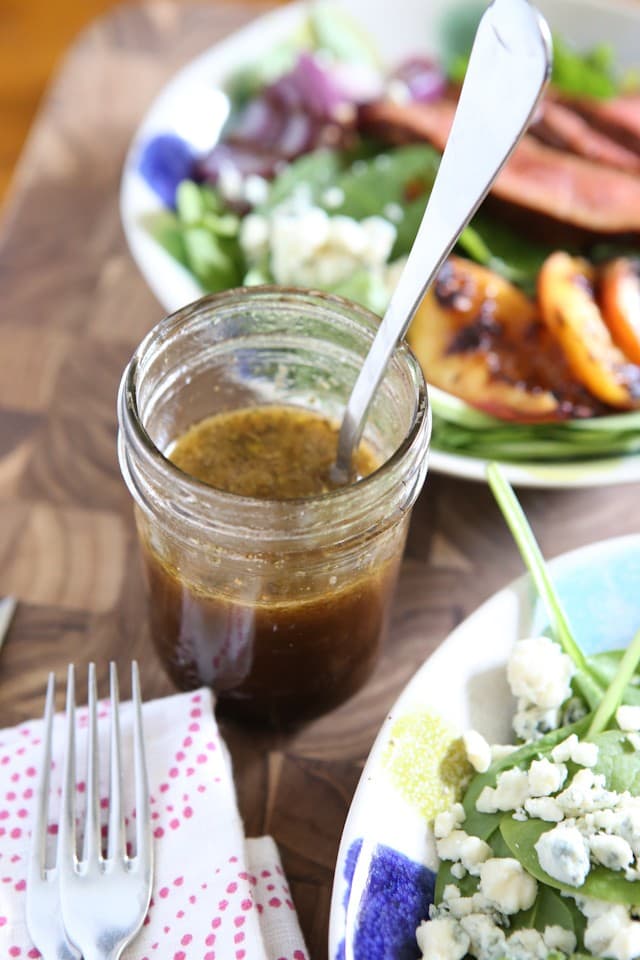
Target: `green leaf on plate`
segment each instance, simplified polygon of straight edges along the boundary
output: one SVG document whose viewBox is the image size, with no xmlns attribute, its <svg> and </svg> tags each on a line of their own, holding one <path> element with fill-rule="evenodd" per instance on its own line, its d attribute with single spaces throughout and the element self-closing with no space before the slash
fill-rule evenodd
<svg viewBox="0 0 640 960">
<path fill-rule="evenodd" d="M 341 4 L 333 2 L 316 2 L 309 5 L 309 24 L 314 46 L 333 55 L 336 60 L 348 63 L 377 67 L 381 66 L 381 57 L 372 38 L 362 26 L 359 20 L 353 17 Z"/>
<path fill-rule="evenodd" d="M 441 59 L 450 78 L 456 82 L 461 82 L 466 71 L 469 55 L 480 20 L 485 8 L 484 4 L 471 0 L 471 2 L 460 2 L 447 6 L 439 26 L 438 49 Z"/>
<path fill-rule="evenodd" d="M 218 237 L 204 226 L 191 226 L 184 229 L 183 238 L 189 267 L 206 291 L 217 291 L 237 286 L 242 275 L 237 255 L 237 244 Z"/>
<path fill-rule="evenodd" d="M 470 258 L 492 270 L 523 289 L 530 295 L 535 294 L 538 273 L 545 260 L 556 248 L 552 245 L 533 241 L 507 225 L 483 213 L 478 213 L 472 222 L 463 232 L 458 241 L 459 248 Z"/>
<path fill-rule="evenodd" d="M 535 929 L 542 933 L 547 926 L 557 925 L 567 930 L 571 930 L 581 941 L 585 920 L 572 899 L 563 897 L 558 892 L 548 885 L 540 883 L 535 901 L 531 908 L 525 911 L 520 911 L 511 918 L 510 929 Z M 511 851 L 506 855 L 511 856 Z"/>
<path fill-rule="evenodd" d="M 548 755 L 555 746 L 574 732 L 578 737 L 583 735 L 590 721 L 590 715 L 575 723 L 550 732 L 535 742 L 528 742 L 500 760 L 493 763 L 485 773 L 475 775 L 468 786 L 463 801 L 466 817 L 464 827 L 467 832 L 487 840 L 502 819 L 502 813 L 490 814 L 480 813 L 476 808 L 476 801 L 485 786 L 495 787 L 498 774 L 516 767 L 527 769 L 533 759 Z"/>
<path fill-rule="evenodd" d="M 206 199 L 205 190 L 191 180 L 183 180 L 178 186 L 176 193 L 176 211 L 179 218 L 184 224 L 194 224 L 199 222 L 208 209 L 209 205 Z"/>
<path fill-rule="evenodd" d="M 359 220 L 376 215 L 390 219 L 395 223 L 397 234 L 391 256 L 392 260 L 408 253 L 417 232 L 440 162 L 440 154 L 430 146 L 423 144 L 413 144 L 389 150 L 369 159 L 359 159 L 336 176 L 334 184 L 343 196 L 342 202 L 329 208 L 331 213 L 343 215 Z M 390 214 L 390 209 L 398 207 L 403 214 L 397 222 Z"/>
<path fill-rule="evenodd" d="M 388 289 L 380 276 L 367 269 L 363 268 L 354 272 L 347 279 L 328 288 L 328 292 L 342 296 L 358 303 L 379 315 L 384 314 L 389 298 Z"/>
<path fill-rule="evenodd" d="M 614 52 L 609 44 L 602 43 L 585 52 L 579 52 L 573 49 L 558 35 L 553 36 L 553 61 L 551 83 L 555 88 L 568 95 L 606 99 L 614 97 L 619 91 L 619 84 L 614 72 Z"/>
<path fill-rule="evenodd" d="M 640 753 L 632 746 L 624 732 L 619 730 L 608 730 L 591 738 L 598 746 L 598 761 L 592 769 L 594 773 L 604 774 L 607 788 L 620 793 L 627 790 L 635 796 L 640 795 Z"/>
<path fill-rule="evenodd" d="M 609 44 L 601 43 L 586 51 L 575 51 L 559 34 L 554 34 L 551 85 L 557 90 L 569 96 L 609 99 L 616 96 L 630 81 L 618 78 L 615 69 L 613 48 Z M 444 61 L 448 76 L 454 83 L 461 83 L 466 73 L 471 49 L 481 10 L 470 6 L 451 19 L 445 31 Z"/>
<path fill-rule="evenodd" d="M 600 866 L 592 867 L 583 885 L 578 888 L 560 882 L 541 869 L 535 845 L 542 835 L 557 825 L 536 819 L 517 821 L 510 815 L 505 815 L 501 822 L 500 829 L 506 843 L 513 856 L 519 861 L 527 872 L 541 882 L 564 893 L 575 894 L 579 891 L 580 895 L 591 897 L 609 902 L 634 905 L 640 902 L 640 881 L 627 881 L 623 872 L 615 872 Z"/>
<path fill-rule="evenodd" d="M 300 190 L 304 190 L 312 201 L 318 203 L 324 191 L 335 182 L 342 168 L 344 161 L 343 155 L 338 151 L 323 149 L 302 156 L 286 166 L 272 181 L 266 201 L 257 208 L 257 212 L 264 214 L 269 212 Z"/>
<path fill-rule="evenodd" d="M 482 459 L 516 462 L 571 462 L 640 452 L 640 410 L 600 417 L 547 424 L 522 424 L 505 422 L 491 416 L 440 390 L 431 390 L 430 395 L 434 418 L 432 448 Z"/>
<path fill-rule="evenodd" d="M 173 257 L 185 267 L 189 267 L 186 249 L 184 244 L 182 224 L 173 212 L 165 210 L 149 215 L 143 219 L 143 225 L 158 243 Z"/>
</svg>

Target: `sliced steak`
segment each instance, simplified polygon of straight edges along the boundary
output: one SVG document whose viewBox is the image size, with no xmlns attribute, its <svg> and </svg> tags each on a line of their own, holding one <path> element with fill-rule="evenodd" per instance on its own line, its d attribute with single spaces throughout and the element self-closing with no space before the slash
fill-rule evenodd
<svg viewBox="0 0 640 960">
<path fill-rule="evenodd" d="M 582 115 L 593 125 L 626 148 L 635 152 L 640 156 L 640 94 L 622 96 L 609 100 L 581 99 L 567 101 L 571 107 Z"/>
<path fill-rule="evenodd" d="M 607 167 L 602 164 L 549 147 L 527 134 L 522 139 L 492 187 L 493 196 L 514 205 L 597 234 L 634 234 L 640 232 L 640 177 Z M 441 151 L 445 147 L 455 111 L 455 104 L 445 99 L 431 104 L 400 104 L 384 101 L 368 104 L 361 108 L 359 118 L 361 130 L 374 135 L 386 142 L 398 144 L 426 140 Z"/>
<path fill-rule="evenodd" d="M 611 167 L 632 173 L 640 172 L 640 154 L 630 150 L 590 124 L 586 119 L 569 106 L 549 99 L 545 99 L 535 120 L 529 128 L 529 132 L 550 146 L 576 154 Z"/>
</svg>

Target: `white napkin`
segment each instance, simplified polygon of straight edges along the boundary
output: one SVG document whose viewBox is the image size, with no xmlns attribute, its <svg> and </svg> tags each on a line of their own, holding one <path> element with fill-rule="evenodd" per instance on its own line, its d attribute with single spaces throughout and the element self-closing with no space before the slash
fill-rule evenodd
<svg viewBox="0 0 640 960">
<path fill-rule="evenodd" d="M 151 906 L 142 931 L 122 956 L 127 960 L 309 960 L 275 844 L 270 837 L 246 840 L 236 802 L 230 759 L 215 722 L 210 691 L 202 690 L 145 703 L 143 713 L 155 843 L 155 878 Z M 0 732 L 0 957 L 9 960 L 40 957 L 24 927 L 26 860 L 30 838 L 30 821 L 41 749 L 42 721 L 35 721 Z M 64 716 L 55 716 L 50 823 L 57 823 L 64 736 Z M 130 747 L 131 703 L 122 704 L 123 758 L 127 769 L 133 770 Z M 78 710 L 78 775 L 83 776 L 87 722 L 86 707 Z M 100 703 L 101 770 L 106 768 L 109 724 L 107 703 Z M 131 821 L 133 798 L 126 795 L 127 826 Z M 55 827 L 50 825 L 51 845 L 55 846 Z M 125 789 L 132 788 L 132 777 L 125 777 Z M 78 784 L 79 796 L 85 792 L 81 779 Z M 106 797 L 106 784 L 102 784 L 101 797 Z"/>
</svg>

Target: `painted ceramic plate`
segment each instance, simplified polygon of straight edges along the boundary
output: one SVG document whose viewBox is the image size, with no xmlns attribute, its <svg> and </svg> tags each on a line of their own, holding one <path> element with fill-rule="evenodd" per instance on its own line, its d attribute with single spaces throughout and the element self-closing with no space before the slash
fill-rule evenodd
<svg viewBox="0 0 640 960">
<path fill-rule="evenodd" d="M 145 227 L 145 220 L 162 210 L 162 203 L 141 174 L 140 163 L 144 147 L 155 137 L 166 133 L 181 138 L 198 154 L 207 152 L 216 142 L 229 113 L 229 101 L 222 87 L 233 70 L 259 60 L 263 51 L 292 35 L 304 16 L 305 2 L 286 5 L 259 18 L 210 49 L 183 68 L 161 91 L 136 133 L 125 162 L 120 201 L 123 226 L 130 250 L 141 272 L 163 307 L 170 313 L 203 294 L 195 278 L 155 242 Z M 391 30 L 387 4 L 368 0 L 340 0 L 344 7 L 363 24 L 386 61 L 393 64 L 418 51 L 437 56 L 442 36 L 453 10 L 478 5 L 478 0 L 395 0 Z M 640 27 L 640 7 L 632 0 L 538 0 L 537 5 L 548 19 L 552 29 L 572 39 L 579 48 L 587 48 L 606 37 L 615 50 L 621 67 L 637 64 L 637 38 Z M 503 464 L 505 475 L 514 485 L 536 487 L 577 487 L 621 483 L 640 479 L 640 455 L 576 463 L 541 464 L 537 463 Z M 484 480 L 485 461 L 433 449 L 430 466 L 434 471 L 474 480 Z"/>
<path fill-rule="evenodd" d="M 414 930 L 427 915 L 433 894 L 437 861 L 433 839 L 427 823 L 452 797 L 460 767 L 461 749 L 457 739 L 466 729 L 478 729 L 491 743 L 512 743 L 511 724 L 514 705 L 505 677 L 506 662 L 515 640 L 546 631 L 549 622 L 528 576 L 497 592 L 456 629 L 413 677 L 389 713 L 371 751 L 352 802 L 339 849 L 332 899 L 329 960 L 412 960 L 419 956 Z M 582 649 L 589 653 L 626 646 L 640 625 L 640 534 L 600 542 L 556 558 L 549 566 Z"/>
</svg>

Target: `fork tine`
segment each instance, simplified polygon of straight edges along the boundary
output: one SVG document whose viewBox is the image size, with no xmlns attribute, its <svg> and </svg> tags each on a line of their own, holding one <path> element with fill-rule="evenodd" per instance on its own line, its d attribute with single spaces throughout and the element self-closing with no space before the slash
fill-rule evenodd
<svg viewBox="0 0 640 960">
<path fill-rule="evenodd" d="M 116 664 L 112 660 L 110 667 L 111 728 L 110 733 L 110 770 L 109 803 L 108 859 L 125 856 L 126 844 L 121 798 L 122 788 L 121 742 L 120 734 L 119 690 Z"/>
<path fill-rule="evenodd" d="M 64 870 L 74 870 L 77 856 L 75 821 L 76 808 L 75 791 L 75 676 L 73 664 L 68 667 L 67 682 L 66 709 L 66 746 L 61 805 L 61 810 L 56 859 L 56 864 Z"/>
<path fill-rule="evenodd" d="M 43 740 L 40 769 L 37 787 L 32 830 L 32 839 L 29 862 L 29 874 L 34 880 L 44 877 L 46 866 L 46 845 L 52 748 L 52 737 L 55 691 L 55 675 L 51 672 L 48 677 L 44 716 Z"/>
<path fill-rule="evenodd" d="M 86 799 L 86 807 L 83 848 L 83 860 L 87 863 L 97 863 L 101 854 L 99 779 L 99 755 L 97 705 L 97 689 L 95 664 L 90 662 L 88 670 L 88 727 L 87 750 Z"/>
<path fill-rule="evenodd" d="M 55 878 L 58 870 L 48 868 L 46 863 L 50 781 L 52 761 L 52 738 L 55 701 L 55 677 L 51 673 L 48 679 L 43 730 L 42 760 L 37 784 L 31 847 L 28 864 L 27 889 L 25 919 L 31 938 L 43 957 L 50 958 L 55 956 L 57 960 L 81 960 L 80 955 L 66 938 L 61 912 L 59 891 Z M 58 837 L 58 851 L 61 844 Z"/>
<path fill-rule="evenodd" d="M 152 853 L 151 822 L 150 818 L 148 777 L 145 757 L 139 673 L 137 661 L 133 661 L 131 671 L 132 695 L 134 714 L 134 759 L 135 781 L 136 837 L 136 857 L 144 863 L 150 869 Z"/>
</svg>

